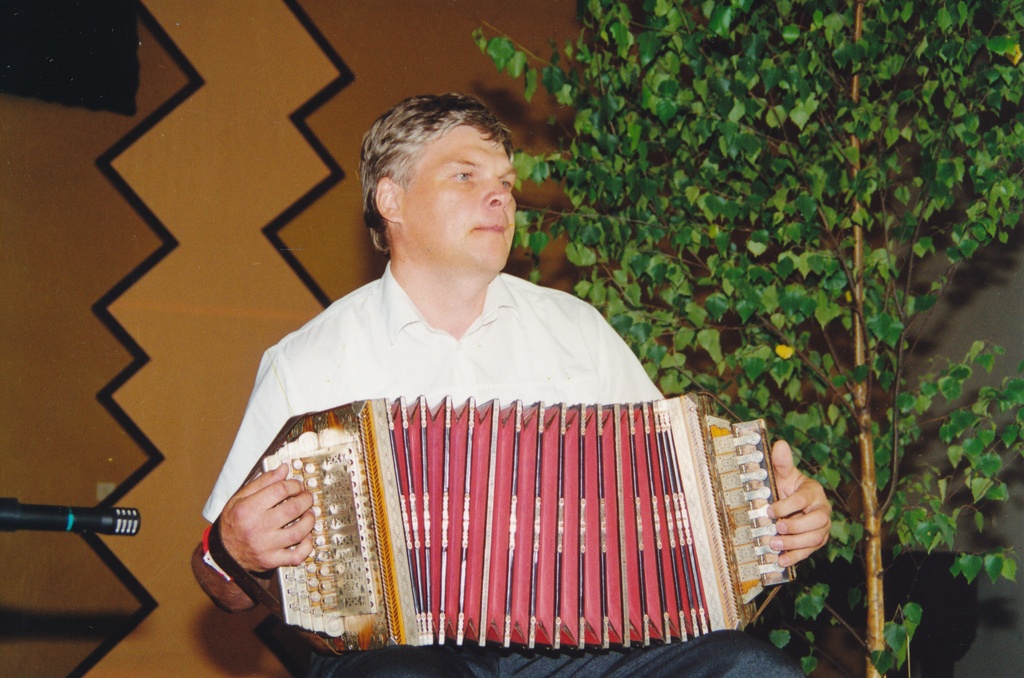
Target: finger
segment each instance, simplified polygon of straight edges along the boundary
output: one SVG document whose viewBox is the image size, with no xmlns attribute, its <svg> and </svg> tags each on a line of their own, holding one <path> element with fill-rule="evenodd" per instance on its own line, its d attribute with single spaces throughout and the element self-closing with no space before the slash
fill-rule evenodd
<svg viewBox="0 0 1024 678">
<path fill-rule="evenodd" d="M 829 535 L 831 521 L 827 512 L 823 510 L 801 515 L 778 522 L 775 526 L 779 532 L 771 540 L 769 545 L 775 550 L 783 552 L 780 558 L 780 565 L 787 566 L 803 560 L 826 543 Z"/>
<path fill-rule="evenodd" d="M 267 551 L 281 551 L 291 549 L 310 536 L 315 522 L 315 518 L 311 511 L 307 511 L 289 524 L 265 533 L 265 546 Z"/>
<path fill-rule="evenodd" d="M 771 452 L 771 459 L 774 481 L 777 491 L 776 502 L 769 507 L 769 515 L 773 517 L 783 517 L 797 511 L 807 509 L 809 498 L 790 500 L 800 487 L 806 477 L 796 468 L 791 447 L 787 442 L 779 440 L 773 446 Z"/>
<path fill-rule="evenodd" d="M 776 531 L 782 535 L 796 535 L 824 530 L 827 531 L 830 525 L 830 516 L 825 510 L 816 510 L 803 513 L 796 513 L 776 522 Z"/>
<path fill-rule="evenodd" d="M 259 512 L 269 512 L 280 504 L 303 494 L 307 494 L 301 482 L 285 477 L 274 481 L 245 496 L 238 496 L 237 503 L 247 503 L 247 510 Z M 276 475 L 277 469 L 273 471 Z"/>
<path fill-rule="evenodd" d="M 777 478 L 786 477 L 796 470 L 792 449 L 786 440 L 778 440 L 773 445 L 771 451 L 771 458 L 773 467 Z"/>
<path fill-rule="evenodd" d="M 222 513 L 222 524 L 229 525 L 231 531 L 238 534 L 239 538 L 252 542 L 258 547 L 266 545 L 265 536 L 294 522 L 310 510 L 314 500 L 311 494 L 303 490 L 301 484 L 293 480 L 280 480 L 251 495 L 229 503 Z M 301 536 L 297 538 L 285 545 L 294 544 Z"/>
<path fill-rule="evenodd" d="M 272 554 L 270 561 L 266 566 L 266 569 L 275 569 L 284 566 L 296 566 L 301 565 L 313 550 L 313 542 L 311 537 L 308 533 L 305 537 L 296 544 L 288 548 L 282 549 Z"/>
<path fill-rule="evenodd" d="M 249 557 L 251 565 L 248 569 L 259 572 L 267 572 L 283 566 L 293 566 L 301 564 L 313 550 L 312 536 L 308 532 L 305 536 L 293 544 L 276 548 L 254 549 Z"/>
<path fill-rule="evenodd" d="M 816 551 L 816 548 L 808 548 L 806 549 L 799 549 L 784 551 L 778 558 L 778 565 L 783 568 L 795 566 L 800 562 L 806 559 Z"/>
<path fill-rule="evenodd" d="M 801 511 L 806 512 L 823 508 L 828 512 L 829 506 L 824 490 L 820 483 L 806 475 L 796 467 L 791 447 L 784 441 L 777 441 L 772 450 L 772 463 L 778 495 L 775 503 L 770 506 L 768 512 L 770 516 L 780 518 L 788 516 Z"/>
<path fill-rule="evenodd" d="M 264 489 L 269 486 L 286 478 L 288 473 L 288 466 L 282 465 L 277 468 L 269 472 L 263 473 L 248 483 L 242 486 L 234 495 L 236 499 L 240 500 L 250 496 Z"/>
<path fill-rule="evenodd" d="M 793 548 L 801 546 L 812 546 L 827 536 L 831 523 L 824 511 L 816 511 L 812 513 L 800 514 L 775 523 L 776 534 L 782 537 L 798 538 L 807 535 L 814 536 L 798 542 L 793 540 L 788 544 L 788 548 Z"/>
<path fill-rule="evenodd" d="M 773 537 L 770 543 L 772 548 L 781 552 L 778 563 L 785 567 L 805 559 L 823 545 L 827 539 L 828 529 L 822 529 L 796 535 L 778 536 Z"/>
<path fill-rule="evenodd" d="M 267 522 L 274 526 L 281 527 L 287 526 L 311 510 L 314 502 L 312 494 L 307 491 L 301 491 L 296 494 L 287 497 L 267 510 Z"/>
<path fill-rule="evenodd" d="M 804 512 L 808 512 L 821 505 L 821 501 L 824 497 L 823 490 L 819 498 L 817 490 L 813 485 L 814 481 L 810 481 L 798 489 L 779 499 L 768 507 L 769 516 L 779 519 L 786 518 Z M 782 494 L 781 487 L 778 492 Z"/>
<path fill-rule="evenodd" d="M 787 441 L 779 440 L 774 443 L 771 452 L 771 461 L 773 469 L 775 482 L 783 499 L 798 488 L 800 482 L 805 476 L 796 467 L 792 450 Z"/>
<path fill-rule="evenodd" d="M 784 518 L 801 513 L 807 514 L 820 512 L 825 516 L 831 517 L 831 506 L 826 495 L 824 487 L 816 480 L 802 475 L 798 485 L 790 495 L 781 499 L 769 507 L 769 514 L 779 518 Z"/>
</svg>

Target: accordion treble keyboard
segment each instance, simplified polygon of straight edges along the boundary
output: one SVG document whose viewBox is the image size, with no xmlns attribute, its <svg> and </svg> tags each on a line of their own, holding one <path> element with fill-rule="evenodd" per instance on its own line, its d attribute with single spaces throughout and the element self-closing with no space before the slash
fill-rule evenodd
<svg viewBox="0 0 1024 678">
<path fill-rule="evenodd" d="M 290 471 L 288 477 L 299 481 L 314 497 L 313 551 L 301 566 L 280 568 L 278 573 L 284 622 L 331 636 L 341 636 L 346 630 L 346 619 L 361 619 L 375 614 L 378 610 L 372 567 L 377 558 L 367 539 L 372 530 L 372 522 L 368 518 L 370 508 L 363 491 L 367 483 L 361 469 L 359 438 L 332 427 L 319 431 L 306 431 L 271 455 L 264 458 L 263 469 L 269 472 L 281 464 L 288 464 Z"/>
</svg>

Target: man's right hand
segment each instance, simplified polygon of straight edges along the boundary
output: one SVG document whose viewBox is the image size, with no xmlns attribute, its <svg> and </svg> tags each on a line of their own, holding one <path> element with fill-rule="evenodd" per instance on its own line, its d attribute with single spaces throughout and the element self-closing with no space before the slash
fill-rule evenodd
<svg viewBox="0 0 1024 678">
<path fill-rule="evenodd" d="M 311 553 L 313 546 L 310 534 L 315 520 L 312 512 L 313 498 L 298 480 L 287 479 L 288 465 L 283 465 L 272 471 L 264 474 L 239 489 L 227 502 L 219 518 L 220 537 L 226 550 L 243 568 L 252 572 L 261 572 L 284 566 L 299 565 Z"/>
</svg>

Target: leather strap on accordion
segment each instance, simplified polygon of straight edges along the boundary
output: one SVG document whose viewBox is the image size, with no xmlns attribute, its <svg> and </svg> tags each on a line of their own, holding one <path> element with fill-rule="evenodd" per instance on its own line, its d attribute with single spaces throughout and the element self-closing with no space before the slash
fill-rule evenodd
<svg viewBox="0 0 1024 678">
<path fill-rule="evenodd" d="M 281 603 L 280 599 L 276 596 L 251 573 L 240 566 L 227 551 L 220 536 L 220 522 L 218 518 L 212 525 L 209 534 L 208 544 L 210 556 L 254 602 L 261 603 L 273 609 L 280 609 Z"/>
</svg>

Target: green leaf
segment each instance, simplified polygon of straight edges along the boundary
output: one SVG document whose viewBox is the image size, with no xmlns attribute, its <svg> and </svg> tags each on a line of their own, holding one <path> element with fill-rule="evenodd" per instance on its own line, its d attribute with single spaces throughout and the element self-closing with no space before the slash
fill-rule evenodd
<svg viewBox="0 0 1024 678">
<path fill-rule="evenodd" d="M 1024 379 L 1013 378 L 1006 382 L 1003 393 L 1003 398 L 1007 400 L 1010 404 L 1019 406 L 1024 405 Z"/>
<path fill-rule="evenodd" d="M 516 51 L 515 46 L 509 38 L 501 36 L 502 37 L 494 37 L 489 40 L 486 47 L 486 52 L 500 72 L 506 69 L 506 68 L 515 55 Z M 518 77 L 517 75 L 512 77 Z"/>
<path fill-rule="evenodd" d="M 537 70 L 533 68 L 526 69 L 524 88 L 524 97 L 527 102 L 531 101 L 536 91 L 538 85 L 537 74 Z"/>
<path fill-rule="evenodd" d="M 714 320 L 720 320 L 729 307 L 729 300 L 724 294 L 716 293 L 708 297 L 705 302 L 705 307 L 710 318 Z"/>
<path fill-rule="evenodd" d="M 959 398 L 962 393 L 963 379 L 952 376 L 945 376 L 938 379 L 938 384 L 940 391 L 945 397 L 948 402 L 952 402 Z"/>
<path fill-rule="evenodd" d="M 904 327 L 902 322 L 885 312 L 867 318 L 867 325 L 872 334 L 881 341 L 890 346 L 895 348 L 901 337 Z"/>
<path fill-rule="evenodd" d="M 645 66 L 655 59 L 661 43 L 661 38 L 657 32 L 653 31 L 648 31 L 641 34 L 637 40 L 641 66 Z"/>
<path fill-rule="evenodd" d="M 566 245 L 566 255 L 569 261 L 575 265 L 583 267 L 590 266 L 597 262 L 596 255 L 590 248 L 571 242 Z"/>
<path fill-rule="evenodd" d="M 841 316 L 843 312 L 843 308 L 831 300 L 830 296 L 823 292 L 819 292 L 814 314 L 817 321 L 822 328 L 826 327 L 831 321 Z"/>
<path fill-rule="evenodd" d="M 973 554 L 961 553 L 957 557 L 950 571 L 955 575 L 960 574 L 965 578 L 968 583 L 972 582 L 981 570 L 983 565 L 983 559 L 979 556 Z"/>
<path fill-rule="evenodd" d="M 1002 577 L 1010 581 L 1016 581 L 1017 562 L 1011 557 L 1007 557 L 1002 561 L 1003 569 L 1001 573 Z"/>
<path fill-rule="evenodd" d="M 910 639 L 912 639 L 915 631 L 922 621 L 924 612 L 922 606 L 917 603 L 909 602 L 902 606 L 902 614 L 904 622 L 908 629 Z"/>
<path fill-rule="evenodd" d="M 539 255 L 549 243 L 550 239 L 547 233 L 543 232 L 534 232 L 529 234 L 528 241 L 528 246 L 533 253 Z"/>
<path fill-rule="evenodd" d="M 737 99 L 734 103 L 733 108 L 731 109 L 727 118 L 731 122 L 736 123 L 743 119 L 743 117 L 746 113 L 746 108 L 741 100 Z"/>
<path fill-rule="evenodd" d="M 620 55 L 625 55 L 628 51 L 629 47 L 633 44 L 634 38 L 628 27 L 619 22 L 615 22 L 610 28 L 611 33 L 615 44 L 618 49 Z"/>
<path fill-rule="evenodd" d="M 973 501 L 977 502 L 984 498 L 992 486 L 992 481 L 987 478 L 972 478 L 968 484 L 972 494 Z"/>
<path fill-rule="evenodd" d="M 780 649 L 785 648 L 789 643 L 792 636 L 788 630 L 780 629 L 776 629 L 769 632 L 769 640 L 774 646 Z"/>
<path fill-rule="evenodd" d="M 767 249 L 767 244 L 753 241 L 754 240 L 747 240 L 747 249 L 753 256 L 757 257 L 764 253 Z"/>
<path fill-rule="evenodd" d="M 808 619 L 816 619 L 820 613 L 824 610 L 825 601 L 830 588 L 824 584 L 816 584 L 805 589 L 796 596 L 795 607 L 796 613 L 801 617 Z"/>
<path fill-rule="evenodd" d="M 939 8 L 936 19 L 936 23 L 941 30 L 945 31 L 949 29 L 953 22 L 952 17 L 947 8 L 943 6 Z"/>
<path fill-rule="evenodd" d="M 732 7 L 728 5 L 718 5 L 713 8 L 710 16 L 708 25 L 709 29 L 723 38 L 728 37 L 729 33 L 729 28 L 732 20 L 733 12 Z"/>
<path fill-rule="evenodd" d="M 718 330 L 710 329 L 704 329 L 697 332 L 697 342 L 711 357 L 717 363 L 722 361 L 722 355 L 720 341 L 720 336 Z"/>
<path fill-rule="evenodd" d="M 984 568 L 989 577 L 990 581 L 994 583 L 999 579 L 1003 572 L 1004 568 L 1003 564 L 1004 558 L 1003 553 L 990 553 L 983 556 Z"/>
<path fill-rule="evenodd" d="M 997 36 L 989 38 L 987 42 L 987 47 L 991 52 L 1000 56 L 1012 52 L 1015 46 L 1018 44 L 1016 39 L 1012 37 L 1003 35 L 1005 36 Z"/>
<path fill-rule="evenodd" d="M 886 622 L 884 626 L 883 635 L 888 646 L 898 657 L 905 656 L 908 634 L 906 629 L 903 625 L 891 622 Z"/>
<path fill-rule="evenodd" d="M 854 146 L 852 145 L 843 147 L 842 152 L 848 163 L 852 166 L 859 167 L 860 165 L 860 151 L 859 146 Z"/>
<path fill-rule="evenodd" d="M 751 357 L 743 360 L 743 366 L 744 372 L 748 379 L 755 380 L 765 371 L 767 364 L 763 358 L 757 357 Z"/>
<path fill-rule="evenodd" d="M 1000 440 L 1004 446 L 1008 447 L 1020 439 L 1021 427 L 1015 424 L 1009 424 L 1000 431 Z"/>
<path fill-rule="evenodd" d="M 506 66 L 506 70 L 509 76 L 513 78 L 518 78 L 523 72 L 526 65 L 526 54 L 520 51 L 514 51 Z"/>
<path fill-rule="evenodd" d="M 895 656 L 889 651 L 876 651 L 871 654 L 872 662 L 879 674 L 883 676 L 887 675 L 895 663 Z"/>
<path fill-rule="evenodd" d="M 790 110 L 789 115 L 790 120 L 801 130 L 803 130 L 818 107 L 818 101 L 816 95 L 812 94 L 805 99 L 799 102 Z"/>
<path fill-rule="evenodd" d="M 816 202 L 812 196 L 805 193 L 798 196 L 795 201 L 795 205 L 801 215 L 807 222 L 817 217 L 817 206 Z"/>
</svg>

